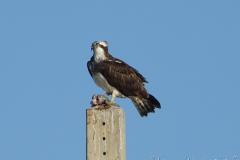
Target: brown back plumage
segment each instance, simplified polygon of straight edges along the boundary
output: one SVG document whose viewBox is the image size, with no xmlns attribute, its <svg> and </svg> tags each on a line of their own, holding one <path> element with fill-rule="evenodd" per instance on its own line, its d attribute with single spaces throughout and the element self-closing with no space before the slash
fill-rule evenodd
<svg viewBox="0 0 240 160">
<path fill-rule="evenodd" d="M 96 62 L 94 69 L 96 72 L 100 72 L 106 79 L 110 85 L 114 87 L 127 97 L 132 96 L 147 97 L 147 92 L 145 88 L 144 87 L 144 82 L 146 82 L 145 78 L 135 69 L 124 62 L 118 59 L 110 59 L 97 63 Z"/>
</svg>

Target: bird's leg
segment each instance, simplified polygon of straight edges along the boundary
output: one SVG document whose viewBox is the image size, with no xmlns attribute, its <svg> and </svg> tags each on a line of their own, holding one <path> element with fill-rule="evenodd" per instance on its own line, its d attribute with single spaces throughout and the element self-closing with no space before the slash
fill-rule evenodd
<svg viewBox="0 0 240 160">
<path fill-rule="evenodd" d="M 115 103 L 115 99 L 117 95 L 117 92 L 115 91 L 113 91 L 111 95 L 111 98 L 110 105 L 115 106 L 119 106 Z"/>
<path fill-rule="evenodd" d="M 110 100 L 109 105 L 117 107 L 119 107 L 119 106 L 116 102 L 115 104 L 115 99 L 117 95 L 116 96 L 116 92 L 113 91 L 111 101 Z"/>
<path fill-rule="evenodd" d="M 114 103 L 114 101 L 116 97 L 116 96 L 113 91 L 111 99 L 111 103 Z"/>
<path fill-rule="evenodd" d="M 113 90 L 111 94 L 111 103 L 114 104 L 114 101 L 118 93 L 116 90 Z"/>
</svg>

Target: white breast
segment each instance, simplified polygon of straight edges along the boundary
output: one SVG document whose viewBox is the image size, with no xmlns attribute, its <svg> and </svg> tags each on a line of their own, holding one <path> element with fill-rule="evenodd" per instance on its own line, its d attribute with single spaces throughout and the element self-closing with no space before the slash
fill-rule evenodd
<svg viewBox="0 0 240 160">
<path fill-rule="evenodd" d="M 101 73 L 97 73 L 93 75 L 93 78 L 96 84 L 100 87 L 105 91 L 109 93 L 111 93 L 112 92 L 114 88 L 110 86 L 106 79 L 104 77 Z"/>
<path fill-rule="evenodd" d="M 110 94 L 112 94 L 113 91 L 114 93 L 117 97 L 123 97 L 121 98 L 125 97 L 125 96 L 121 94 L 118 90 L 110 85 L 101 73 L 96 73 L 92 75 L 94 80 L 96 84 L 100 87 L 106 92 Z"/>
</svg>

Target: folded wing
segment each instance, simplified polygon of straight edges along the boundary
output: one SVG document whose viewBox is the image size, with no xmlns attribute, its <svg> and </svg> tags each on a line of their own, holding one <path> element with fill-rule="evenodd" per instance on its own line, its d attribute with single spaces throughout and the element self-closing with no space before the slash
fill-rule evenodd
<svg viewBox="0 0 240 160">
<path fill-rule="evenodd" d="M 110 85 L 114 87 L 124 95 L 128 97 L 133 96 L 137 96 L 143 98 L 147 98 L 148 94 L 145 88 L 144 87 L 144 82 L 147 82 L 143 76 L 135 69 L 124 62 L 120 60 L 116 59 L 112 60 L 109 60 L 103 61 L 94 65 L 94 72 L 100 72 L 106 79 Z"/>
</svg>

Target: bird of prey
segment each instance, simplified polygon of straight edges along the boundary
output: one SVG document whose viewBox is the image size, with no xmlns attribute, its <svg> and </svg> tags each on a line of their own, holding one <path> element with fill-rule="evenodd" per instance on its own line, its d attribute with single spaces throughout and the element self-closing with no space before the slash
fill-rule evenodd
<svg viewBox="0 0 240 160">
<path fill-rule="evenodd" d="M 138 111 L 141 116 L 146 116 L 150 112 L 154 112 L 154 108 L 161 108 L 159 101 L 152 95 L 148 93 L 143 83 L 147 83 L 146 79 L 134 68 L 123 61 L 112 56 L 109 52 L 108 45 L 107 41 L 94 41 L 91 46 L 91 50 L 93 51 L 93 55 L 87 63 L 87 65 L 89 72 L 96 84 L 100 87 L 105 91 L 107 95 L 111 95 L 111 102 L 114 103 L 115 97 L 126 98 L 126 97 L 132 100 Z"/>
</svg>

